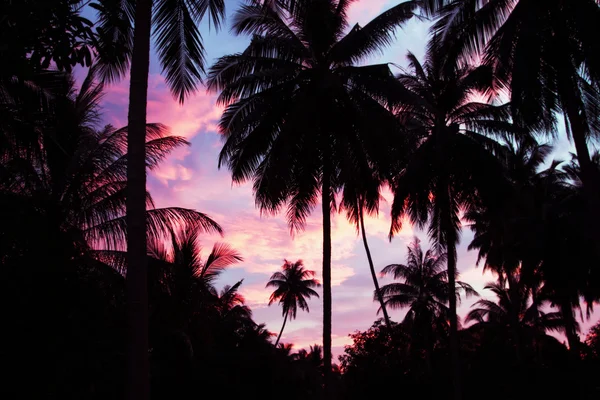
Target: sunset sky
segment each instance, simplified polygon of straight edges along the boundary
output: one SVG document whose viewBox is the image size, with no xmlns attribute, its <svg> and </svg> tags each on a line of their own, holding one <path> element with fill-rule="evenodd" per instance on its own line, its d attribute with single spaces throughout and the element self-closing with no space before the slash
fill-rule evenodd
<svg viewBox="0 0 600 400">
<path fill-rule="evenodd" d="M 219 287 L 244 279 L 241 291 L 253 309 L 255 322 L 266 323 L 269 330 L 278 333 L 282 322 L 282 311 L 277 305 L 267 306 L 269 291 L 264 287 L 270 275 L 281 267 L 284 258 L 292 261 L 303 259 L 307 268 L 316 271 L 320 280 L 322 238 L 320 205 L 316 206 L 304 232 L 291 238 L 284 216 L 261 216 L 255 206 L 250 183 L 240 186 L 233 185 L 228 170 L 216 168 L 221 139 L 215 127 L 223 109 L 215 105 L 215 96 L 201 91 L 181 106 L 171 96 L 160 74 L 160 67 L 153 53 L 150 70 L 148 114 L 148 122 L 160 122 L 170 127 L 174 134 L 184 136 L 192 143 L 191 147 L 177 150 L 148 180 L 149 189 L 158 207 L 177 206 L 192 208 L 208 214 L 224 227 L 225 237 L 204 236 L 201 241 L 207 255 L 215 241 L 223 241 L 230 244 L 243 255 L 244 261 L 222 275 L 218 283 Z M 333 268 L 333 348 L 336 358 L 350 342 L 348 334 L 354 331 L 367 329 L 376 318 L 377 305 L 372 301 L 373 285 L 362 243 L 354 227 L 347 222 L 344 215 L 334 215 L 332 228 Z M 388 202 L 383 204 L 379 217 L 367 218 L 366 227 L 377 271 L 390 263 L 405 261 L 407 245 L 416 233 L 427 246 L 424 232 L 415 232 L 408 226 L 390 243 L 387 238 L 390 223 L 389 214 L 391 195 L 384 193 Z M 299 313 L 297 320 L 288 322 L 282 340 L 298 348 L 321 342 L 322 307 L 320 298 L 309 301 L 310 313 Z M 373 59 L 370 63 L 389 62 L 405 66 L 405 55 L 408 49 L 422 59 L 429 24 L 413 20 L 398 32 L 397 42 L 382 55 Z M 484 296 L 490 296 L 482 287 L 493 277 L 482 274 L 482 267 L 475 267 L 477 254 L 465 250 L 473 235 L 466 227 L 458 253 L 458 265 L 462 280 L 469 283 Z M 202 28 L 209 66 L 219 56 L 243 50 L 249 38 L 230 35 L 228 27 L 217 34 L 206 26 Z M 125 125 L 128 102 L 128 80 L 108 87 L 104 102 L 104 122 L 119 126 Z M 350 12 L 350 23 L 364 23 L 399 1 L 397 0 L 362 0 L 353 5 Z M 238 0 L 226 0 L 229 17 L 237 7 Z M 400 322 L 404 313 L 400 310 L 390 310 L 391 318 Z M 459 311 L 462 316 L 474 300 L 464 300 Z M 562 156 L 566 155 L 567 146 L 563 145 Z"/>
</svg>

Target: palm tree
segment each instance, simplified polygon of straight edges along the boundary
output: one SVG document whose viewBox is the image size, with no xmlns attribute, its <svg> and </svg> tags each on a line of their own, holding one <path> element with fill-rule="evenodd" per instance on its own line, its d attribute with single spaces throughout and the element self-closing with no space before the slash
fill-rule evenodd
<svg viewBox="0 0 600 400">
<path fill-rule="evenodd" d="M 239 293 L 239 289 L 243 282 L 242 279 L 232 286 L 226 285 L 218 294 L 215 289 L 212 293 L 216 296 L 219 314 L 222 321 L 231 326 L 242 323 L 243 324 L 248 323 L 254 326 L 255 325 L 252 319 L 252 310 L 246 305 L 244 296 Z"/>
<path fill-rule="evenodd" d="M 448 272 L 445 267 L 448 258 L 445 253 L 437 254 L 431 249 L 423 253 L 419 239 L 415 237 L 413 242 L 408 246 L 407 264 L 392 264 L 385 267 L 382 271 L 382 275 L 392 275 L 394 279 L 401 279 L 402 282 L 384 285 L 381 289 L 385 304 L 393 309 L 408 307 L 408 311 L 402 323 L 412 331 L 414 338 L 423 337 L 425 343 L 417 343 L 416 339 L 412 341 L 416 347 L 424 347 L 426 361 L 428 365 L 435 335 L 446 331 L 449 318 L 449 310 L 447 305 L 451 296 L 449 291 L 448 278 Z M 477 294 L 471 286 L 461 281 L 457 281 L 454 297 L 460 299 L 460 290 L 464 291 L 467 297 Z"/>
<path fill-rule="evenodd" d="M 64 304 L 63 289 L 71 295 L 94 288 L 101 291 L 86 294 L 81 301 L 95 300 L 95 304 L 120 304 L 122 278 L 105 265 L 105 261 L 124 273 L 125 263 L 112 264 L 120 250 L 124 249 L 127 236 L 126 205 L 127 193 L 127 128 L 99 127 L 99 104 L 104 87 L 95 83 L 93 69 L 78 91 L 74 88 L 74 80 L 68 75 L 54 76 L 57 85 L 53 90 L 52 107 L 44 110 L 35 109 L 35 119 L 29 122 L 35 127 L 35 139 L 23 146 L 22 138 L 6 135 L 0 162 L 0 199 L 2 203 L 0 231 L 0 262 L 8 269 L 20 269 L 17 276 L 22 278 L 30 274 L 41 283 L 31 290 L 34 299 L 56 305 Z M 149 237 L 164 237 L 175 227 L 196 224 L 205 231 L 221 233 L 221 227 L 207 216 L 193 210 L 178 208 L 155 208 L 151 195 L 145 192 L 145 200 L 147 205 L 146 218 Z M 145 131 L 145 163 L 151 171 L 174 149 L 187 144 L 184 138 L 170 135 L 167 128 L 159 124 L 147 124 Z M 90 320 L 85 317 L 72 315 L 70 310 L 67 321 L 76 321 L 74 326 L 88 326 Z M 98 314 L 98 320 L 105 319 L 99 326 L 110 330 L 110 322 Z M 79 308 L 89 314 L 94 308 L 87 309 L 88 303 L 83 303 L 71 310 Z M 68 353 L 70 349 L 61 347 L 58 343 L 48 346 Z M 56 314 L 48 314 L 46 321 L 62 325 L 53 319 Z M 99 337 L 91 342 L 97 344 L 105 340 Z M 53 289 L 44 292 L 43 285 Z M 27 307 L 32 300 L 22 303 Z M 22 314 L 28 308 L 20 308 Z"/>
<path fill-rule="evenodd" d="M 410 19 L 415 6 L 414 2 L 405 2 L 387 11 L 363 27 L 357 25 L 346 34 L 348 1 L 320 0 L 300 0 L 292 10 L 286 1 L 277 2 L 275 9 L 255 4 L 243 6 L 235 16 L 233 29 L 236 34 L 251 34 L 253 39 L 242 53 L 221 57 L 209 72 L 208 89 L 220 92 L 219 103 L 227 105 L 219 125 L 225 139 L 219 162 L 228 166 L 236 183 L 253 180 L 256 204 L 263 212 L 276 213 L 287 205 L 287 220 L 293 232 L 303 228 L 306 218 L 317 203 L 320 193 L 323 216 L 323 340 L 326 388 L 331 367 L 331 211 L 335 206 L 335 194 L 344 183 L 358 176 L 370 179 L 373 160 L 382 151 L 394 124 L 384 104 L 394 82 L 387 65 L 353 66 L 390 43 L 393 38 L 393 28 Z"/>
<path fill-rule="evenodd" d="M 465 219 L 471 223 L 470 228 L 475 233 L 473 241 L 469 245 L 469 250 L 478 250 L 478 262 L 485 258 L 484 271 L 491 270 L 501 278 L 509 279 L 518 268 L 528 284 L 536 286 L 532 280 L 536 274 L 536 270 L 539 265 L 539 257 L 534 254 L 539 252 L 542 233 L 540 210 L 545 209 L 551 200 L 556 188 L 562 184 L 565 176 L 557 170 L 558 164 L 553 162 L 548 169 L 541 169 L 553 150 L 552 146 L 522 141 L 517 144 L 509 142 L 505 145 L 505 150 L 502 160 L 512 187 L 505 198 L 503 207 L 492 212 L 483 205 L 470 210 L 465 215 Z"/>
<path fill-rule="evenodd" d="M 239 253 L 225 243 L 216 243 L 207 257 L 203 259 L 199 238 L 199 234 L 205 231 L 201 226 L 189 225 L 170 232 L 170 246 L 166 248 L 164 239 L 160 238 L 149 241 L 148 246 L 148 253 L 150 257 L 149 268 L 151 280 L 149 287 L 155 288 L 153 297 L 157 298 L 161 292 L 167 293 L 161 304 L 165 310 L 165 318 L 170 322 L 163 322 L 163 325 L 172 325 L 172 328 L 185 333 L 190 325 L 197 325 L 201 322 L 195 321 L 198 315 L 210 313 L 214 310 L 221 310 L 218 292 L 214 285 L 215 281 L 226 268 L 243 260 Z M 235 300 L 235 296 L 229 296 L 233 299 L 230 303 Z"/>
<path fill-rule="evenodd" d="M 208 12 L 214 25 L 218 28 L 225 14 L 225 0 L 121 0 L 99 0 L 93 5 L 98 11 L 101 72 L 106 79 L 112 80 L 122 77 L 130 66 L 130 87 L 128 121 L 129 131 L 127 144 L 129 156 L 127 170 L 128 194 L 127 198 L 128 256 L 127 291 L 128 319 L 130 327 L 128 398 L 145 399 L 149 398 L 148 375 L 147 298 L 145 202 L 144 197 L 146 182 L 144 143 L 144 128 L 146 121 L 151 29 L 155 29 L 157 51 L 171 91 L 181 102 L 199 86 L 204 68 L 204 50 L 197 25 Z"/>
<path fill-rule="evenodd" d="M 284 317 L 283 325 L 275 343 L 275 347 L 279 343 L 288 318 L 295 319 L 298 307 L 302 310 L 309 312 L 308 304 L 306 300 L 313 296 L 319 297 L 318 293 L 312 289 L 321 285 L 313 277 L 316 272 L 304 269 L 302 260 L 299 260 L 294 263 L 285 260 L 282 268 L 284 272 L 276 272 L 271 276 L 266 288 L 275 288 L 269 299 L 269 305 L 277 301 L 282 307 L 282 313 Z"/>
<path fill-rule="evenodd" d="M 429 235 L 438 253 L 447 252 L 448 280 L 450 291 L 454 291 L 456 271 L 456 248 L 461 228 L 460 213 L 477 203 L 495 204 L 505 186 L 502 167 L 493 154 L 502 151 L 501 145 L 485 135 L 497 135 L 502 137 L 514 134 L 514 129 L 509 122 L 509 106 L 475 102 L 472 96 L 493 91 L 491 70 L 487 67 L 457 66 L 451 70 L 445 70 L 443 53 L 430 46 L 423 66 L 412 53 L 408 55 L 409 71 L 401 73 L 397 78 L 405 90 L 399 94 L 401 100 L 396 110 L 397 116 L 409 132 L 417 137 L 420 143 L 403 169 L 392 178 L 391 186 L 394 192 L 390 237 L 402 228 L 402 219 L 407 216 L 413 224 L 423 228 L 429 221 Z M 454 295 L 449 297 L 450 320 L 450 345 L 454 378 L 455 398 L 460 398 L 456 303 Z"/>
<path fill-rule="evenodd" d="M 483 55 L 485 63 L 493 67 L 497 77 L 511 93 L 512 111 L 516 123 L 545 134 L 557 126 L 556 112 L 562 112 L 565 117 L 568 136 L 573 140 L 581 165 L 588 211 L 595 222 L 586 230 L 597 242 L 600 237 L 594 227 L 600 225 L 600 177 L 591 160 L 587 142 L 600 133 L 600 127 L 597 122 L 600 102 L 600 63 L 597 56 L 600 51 L 600 45 L 596 39 L 595 32 L 600 21 L 600 9 L 598 0 L 548 0 L 541 3 L 530 0 L 491 0 L 483 2 L 476 0 L 461 0 L 447 1 L 439 0 L 436 5 L 441 16 L 434 28 L 441 38 L 447 38 L 452 44 L 452 49 L 447 55 L 451 58 Z"/>
<path fill-rule="evenodd" d="M 529 288 L 532 299 L 532 308 L 537 308 L 541 298 L 545 298 L 558 307 L 562 314 L 563 327 L 573 354 L 577 354 L 579 346 L 578 325 L 573 311 L 580 308 L 580 298 L 584 299 L 589 309 L 599 297 L 597 286 L 598 272 L 590 266 L 589 238 L 582 227 L 589 219 L 585 211 L 585 197 L 582 192 L 579 167 L 575 159 L 566 165 L 559 161 L 552 162 L 548 168 L 541 168 L 551 150 L 549 146 L 522 143 L 515 147 L 511 144 L 507 144 L 506 165 L 512 188 L 502 207 L 493 211 L 481 206 L 468 212 L 464 218 L 472 222 L 471 228 L 475 231 L 475 237 L 469 248 L 478 250 L 480 259 L 485 258 L 486 267 L 497 273 L 500 279 L 508 280 L 513 287 L 514 272 L 519 272 L 521 283 Z M 564 265 L 569 265 L 569 280 L 564 279 Z"/>
<path fill-rule="evenodd" d="M 514 347 L 517 361 L 521 361 L 522 355 L 522 347 L 526 344 L 525 340 L 528 335 L 535 342 L 549 330 L 557 331 L 562 329 L 563 325 L 561 313 L 556 312 L 546 313 L 539 310 L 543 304 L 538 297 L 530 301 L 530 294 L 537 288 L 528 288 L 515 273 L 510 279 L 500 279 L 496 282 L 489 283 L 483 288 L 492 291 L 497 298 L 496 302 L 486 299 L 480 299 L 472 306 L 473 308 L 466 317 L 465 322 L 476 322 L 475 326 L 481 326 L 498 334 L 498 330 L 503 330 L 507 329 L 509 333 L 508 340 L 512 341 L 512 347 Z"/>
</svg>

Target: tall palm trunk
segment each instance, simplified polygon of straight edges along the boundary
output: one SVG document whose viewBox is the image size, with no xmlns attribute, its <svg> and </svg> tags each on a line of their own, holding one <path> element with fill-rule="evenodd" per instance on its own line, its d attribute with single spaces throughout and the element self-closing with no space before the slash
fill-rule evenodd
<svg viewBox="0 0 600 400">
<path fill-rule="evenodd" d="M 128 341 L 127 398 L 131 400 L 147 400 L 149 396 L 148 326 L 148 303 L 146 259 L 146 208 L 145 141 L 150 42 L 152 0 L 137 0 L 135 18 L 134 44 L 131 65 L 128 123 L 127 168 L 127 201 L 126 205 L 127 239 L 127 257 L 128 265 L 126 277 L 126 292 L 128 323 Z"/>
<path fill-rule="evenodd" d="M 385 322 L 389 332 L 391 333 L 391 324 L 383 298 L 381 293 L 374 266 L 372 259 L 371 253 L 368 245 L 364 223 L 362 204 L 359 204 L 359 220 L 363 242 L 369 265 L 377 297 L 384 316 Z"/>
<path fill-rule="evenodd" d="M 585 228 L 588 238 L 593 241 L 592 247 L 595 251 L 596 257 L 600 258 L 600 231 L 598 228 L 600 225 L 600 177 L 596 165 L 592 162 L 589 149 L 587 143 L 589 128 L 582 112 L 584 108 L 582 103 L 581 94 L 579 91 L 578 82 L 565 77 L 561 80 L 560 85 L 564 111 L 569 122 L 572 136 L 576 151 L 581 173 L 580 179 L 583 185 L 583 191 L 586 202 L 588 214 L 590 219 Z M 574 71 L 575 77 L 578 71 Z"/>
<path fill-rule="evenodd" d="M 520 303 L 516 303 L 517 301 L 521 301 L 520 297 L 520 283 L 517 282 L 513 274 L 509 272 L 507 276 L 510 303 L 512 306 L 509 311 L 509 315 L 511 326 L 512 326 L 511 333 L 515 348 L 515 355 L 517 363 L 520 367 L 522 361 L 521 354 L 521 337 L 519 311 L 520 313 Z"/>
<path fill-rule="evenodd" d="M 452 212 L 454 202 L 452 188 L 449 181 L 449 177 L 441 176 L 437 186 L 436 201 L 439 205 L 441 226 L 439 228 L 440 232 L 445 230 L 445 244 L 447 255 L 447 264 L 448 278 L 450 330 L 449 335 L 453 390 L 454 400 L 461 400 L 462 396 L 461 385 L 461 378 L 458 335 L 456 286 L 457 259 L 456 248 L 458 239 Z"/>
<path fill-rule="evenodd" d="M 573 356 L 573 359 L 578 359 L 581 342 L 578 334 L 577 333 L 576 322 L 575 317 L 571 303 L 566 299 L 561 299 L 559 306 L 560 313 L 562 314 L 565 331 L 570 351 Z"/>
<path fill-rule="evenodd" d="M 456 245 L 455 241 L 451 240 L 447 244 L 447 250 L 448 258 L 447 262 L 448 270 L 449 307 L 450 315 L 450 335 L 449 333 L 452 376 L 454 395 L 454 400 L 460 400 L 462 396 L 461 392 L 459 347 L 458 343 L 457 312 L 456 285 Z M 450 233 L 447 237 L 452 237 L 454 233 Z"/>
<path fill-rule="evenodd" d="M 331 211 L 330 207 L 331 199 L 330 193 L 331 187 L 331 174 L 328 156 L 328 149 L 325 148 L 323 154 L 324 162 L 323 166 L 322 189 L 323 238 L 323 336 L 323 345 L 324 387 L 326 396 L 330 387 L 330 380 L 332 360 L 331 340 L 332 322 L 332 306 L 331 283 Z"/>
<path fill-rule="evenodd" d="M 282 327 L 275 343 L 275 347 L 278 345 L 285 327 L 287 321 L 289 310 L 286 310 Z"/>
</svg>

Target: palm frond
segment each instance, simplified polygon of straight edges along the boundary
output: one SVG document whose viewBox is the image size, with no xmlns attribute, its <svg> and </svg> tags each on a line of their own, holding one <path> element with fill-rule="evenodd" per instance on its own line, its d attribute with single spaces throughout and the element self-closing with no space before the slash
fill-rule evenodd
<svg viewBox="0 0 600 400">
<path fill-rule="evenodd" d="M 205 52 L 200 32 L 197 25 L 197 20 L 189 8 L 190 2 L 183 0 L 156 0 L 155 5 L 153 24 L 157 27 L 155 33 L 157 50 L 162 66 L 166 81 L 173 95 L 182 103 L 202 82 L 202 76 L 204 72 Z M 198 2 L 192 0 L 192 4 Z M 199 3 L 206 3 L 205 0 Z"/>
<path fill-rule="evenodd" d="M 228 267 L 239 262 L 244 261 L 240 254 L 229 245 L 222 243 L 216 243 L 204 264 L 198 272 L 198 276 L 209 282 L 215 279 L 224 270 Z"/>
<path fill-rule="evenodd" d="M 183 208 L 172 207 L 168 208 L 153 209 L 146 212 L 146 224 L 148 237 L 169 237 L 170 233 L 180 226 L 192 225 L 203 229 L 205 232 L 222 234 L 223 231 L 219 224 L 206 215 L 197 211 Z M 103 243 L 108 249 L 118 249 L 122 247 L 126 241 L 126 220 L 125 215 L 111 220 L 102 222 L 98 224 L 85 229 L 84 234 L 89 241 Z"/>
<path fill-rule="evenodd" d="M 347 35 L 334 45 L 331 51 L 331 59 L 335 64 L 346 65 L 362 61 L 366 57 L 382 52 L 385 47 L 390 45 L 394 38 L 394 30 L 409 20 L 414 16 L 418 3 L 414 1 L 407 1 L 391 8 L 372 20 L 363 27 L 355 25 Z"/>
<path fill-rule="evenodd" d="M 98 68 L 98 72 L 102 80 L 108 83 L 116 82 L 124 77 L 129 69 L 133 47 L 133 24 L 135 12 L 135 0 L 97 0 L 89 5 L 97 11 L 98 58 L 96 61 Z"/>
</svg>

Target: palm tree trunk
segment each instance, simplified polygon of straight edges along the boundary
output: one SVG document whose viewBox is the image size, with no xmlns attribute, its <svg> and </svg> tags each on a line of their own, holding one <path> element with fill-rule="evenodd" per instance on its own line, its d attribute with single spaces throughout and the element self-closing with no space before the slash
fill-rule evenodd
<svg viewBox="0 0 600 400">
<path fill-rule="evenodd" d="M 519 311 L 519 304 L 515 304 L 514 301 L 511 301 L 512 306 L 509 311 L 510 315 L 509 315 L 511 322 L 512 327 L 511 332 L 513 339 L 515 347 L 515 355 L 518 366 L 521 366 L 521 343 Z M 514 276 L 511 272 L 507 272 L 507 278 L 509 285 L 509 295 L 511 299 L 520 301 L 520 296 L 519 292 L 520 288 Z"/>
<path fill-rule="evenodd" d="M 149 63 L 152 0 L 137 0 L 135 19 L 134 44 L 131 67 L 128 123 L 127 166 L 127 217 L 127 257 L 128 265 L 126 277 L 126 292 L 128 319 L 128 341 L 127 400 L 147 400 L 149 396 L 148 324 L 148 303 L 146 257 L 146 203 L 145 141 Z"/>
<path fill-rule="evenodd" d="M 565 334 L 567 338 L 568 343 L 570 352 L 574 356 L 573 359 L 578 359 L 579 357 L 580 346 L 581 344 L 579 336 L 577 332 L 575 317 L 573 312 L 573 308 L 569 301 L 565 299 L 562 299 L 559 305 L 559 308 L 562 315 L 565 328 Z"/>
<path fill-rule="evenodd" d="M 331 211 L 330 207 L 331 199 L 330 193 L 331 185 L 330 167 L 328 157 L 328 149 L 325 148 L 323 154 L 324 158 L 322 184 L 322 203 L 323 225 L 323 323 L 323 357 L 324 379 L 324 387 L 325 395 L 328 395 L 330 387 L 330 377 L 332 369 L 332 354 L 331 343 L 332 321 L 332 306 L 331 283 Z"/>
<path fill-rule="evenodd" d="M 569 79 L 562 79 L 561 84 L 563 89 L 561 95 L 563 102 L 563 107 L 571 128 L 571 132 L 576 151 L 581 173 L 580 177 L 590 219 L 586 226 L 587 236 L 594 243 L 592 248 L 596 250 L 595 255 L 600 258 L 600 231 L 598 228 L 600 225 L 600 174 L 591 159 L 590 152 L 587 143 L 587 139 L 589 130 L 587 122 L 581 112 L 583 106 L 580 93 L 578 93 L 578 89 L 577 82 L 573 82 Z"/>
<path fill-rule="evenodd" d="M 458 342 L 457 315 L 456 283 L 456 245 L 454 241 L 447 243 L 448 262 L 447 260 L 448 270 L 449 300 L 450 322 L 450 332 L 449 336 L 453 386 L 454 392 L 454 399 L 459 400 L 462 398 L 460 377 L 461 377 L 460 369 L 459 346 Z M 453 233 L 451 233 L 446 237 L 452 237 Z"/>
<path fill-rule="evenodd" d="M 365 249 L 373 281 L 375 287 L 375 291 L 383 313 L 386 325 L 390 334 L 392 329 L 391 324 L 383 298 L 381 293 L 376 274 L 370 250 L 368 245 L 364 223 L 364 219 L 362 206 L 363 205 L 359 204 L 359 220 L 363 242 Z"/>
<path fill-rule="evenodd" d="M 286 325 L 287 320 L 289 311 L 286 311 L 284 317 L 284 319 L 282 327 L 275 343 L 275 347 L 278 345 L 283 332 Z"/>
<path fill-rule="evenodd" d="M 458 239 L 453 216 L 453 207 L 450 205 L 454 204 L 453 193 L 447 176 L 440 176 L 436 192 L 436 197 L 437 207 L 441 210 L 441 223 L 438 228 L 440 232 L 445 230 L 446 243 L 448 280 L 450 329 L 449 335 L 453 390 L 454 400 L 461 400 L 462 396 L 461 385 L 461 378 L 458 333 L 456 286 L 457 262 L 456 246 Z"/>
</svg>

